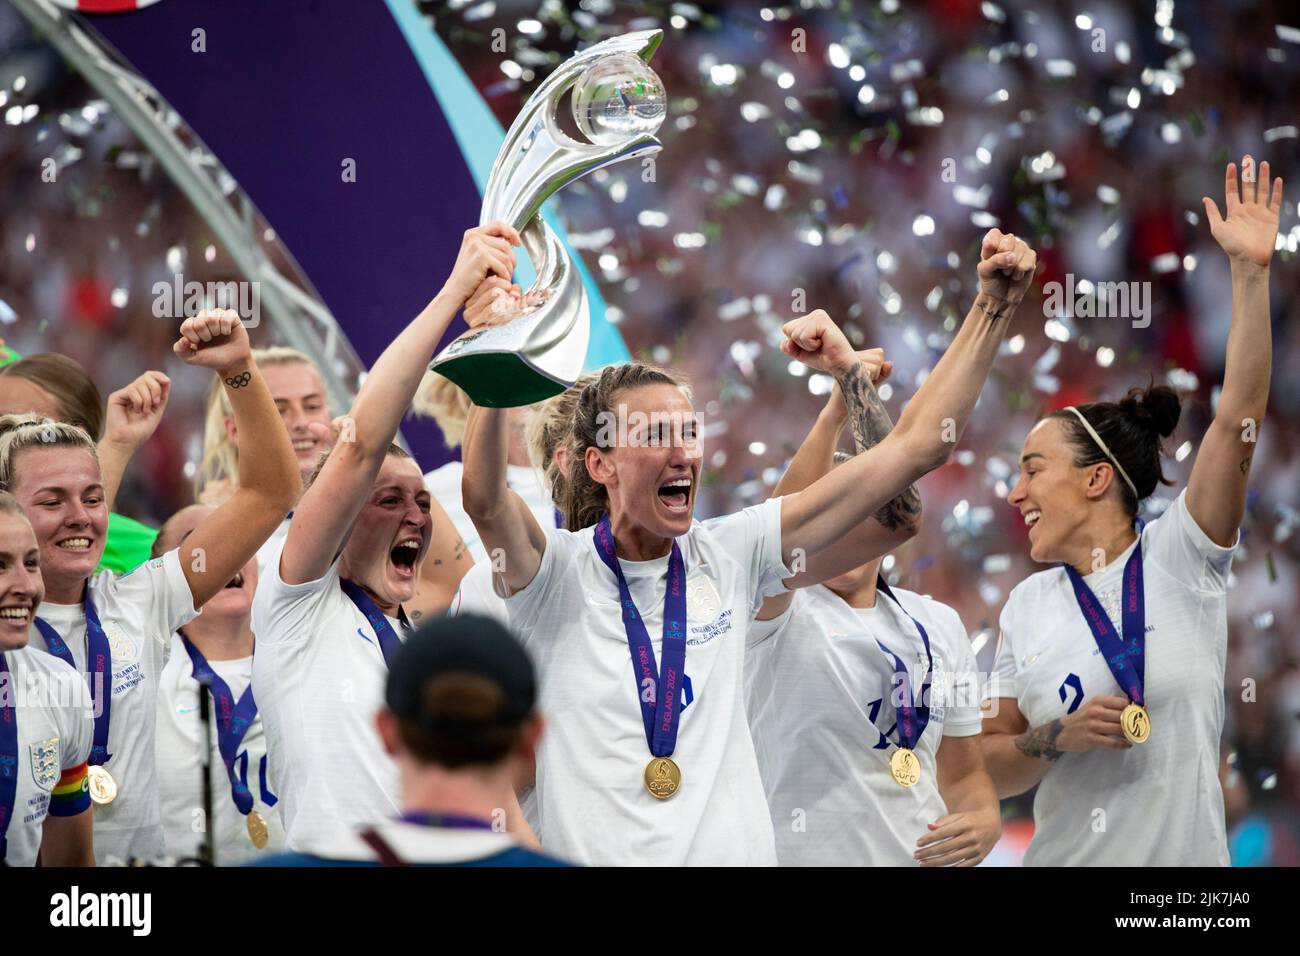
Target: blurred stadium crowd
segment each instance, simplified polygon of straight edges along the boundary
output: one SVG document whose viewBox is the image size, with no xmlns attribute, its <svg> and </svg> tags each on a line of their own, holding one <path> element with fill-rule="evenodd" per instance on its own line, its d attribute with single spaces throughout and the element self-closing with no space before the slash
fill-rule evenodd
<svg viewBox="0 0 1300 956">
<path fill-rule="evenodd" d="M 1221 200 L 1223 164 L 1249 151 L 1288 182 L 1273 278 L 1275 376 L 1231 591 L 1223 774 L 1234 863 L 1300 865 L 1300 510 L 1300 403 L 1298 301 L 1300 16 L 1289 4 L 1156 2 L 813 2 L 781 5 L 455 0 L 418 5 L 505 126 L 543 75 L 580 45 L 631 29 L 662 27 L 667 35 L 653 62 L 670 95 L 652 182 L 630 163 L 566 188 L 560 208 L 634 354 L 681 369 L 691 379 L 706 428 L 707 491 L 700 496 L 700 518 L 766 498 L 822 403 L 829 383 L 778 353 L 779 326 L 799 312 L 823 307 L 864 347 L 882 345 L 895 365 L 888 403 L 895 414 L 939 355 L 973 295 L 978 240 L 991 225 L 1026 236 L 1045 262 L 1038 283 L 1150 283 L 1148 317 L 1085 317 L 1024 307 L 954 461 L 923 481 L 925 529 L 894 558 L 889 576 L 958 609 L 987 668 L 996 647 L 998 612 L 1010 588 L 1031 572 L 1021 519 L 1004 501 L 1024 436 L 1043 411 L 1164 380 L 1188 395 L 1165 474 L 1185 482 L 1221 373 L 1230 314 L 1227 264 L 1202 221 L 1202 195 Z M 198 281 L 231 277 L 230 258 L 131 133 L 8 5 L 0 8 L 0 335 L 18 352 L 61 351 L 84 363 L 106 395 L 149 366 L 176 374 L 168 418 L 129 472 L 117 510 L 154 523 L 192 499 L 190 477 L 199 458 L 205 378 L 172 366 L 173 327 L 150 313 L 152 283 L 183 270 Z M 1027 839 L 1028 797 L 1007 804 L 1006 849 L 989 860 L 1014 862 Z M 59 179 L 42 183 L 41 162 L 54 157 Z M 506 54 L 491 49 L 497 27 L 508 37 Z M 253 344 L 270 344 L 277 331 L 264 327 Z"/>
</svg>

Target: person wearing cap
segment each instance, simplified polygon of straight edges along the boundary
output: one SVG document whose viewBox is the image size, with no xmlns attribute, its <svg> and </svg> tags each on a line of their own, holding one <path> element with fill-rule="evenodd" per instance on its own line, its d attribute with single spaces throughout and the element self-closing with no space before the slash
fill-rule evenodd
<svg viewBox="0 0 1300 956">
<path fill-rule="evenodd" d="M 434 620 L 420 628 L 396 653 L 386 682 L 385 705 L 375 717 L 380 739 L 399 770 L 402 816 L 311 841 L 305 851 L 268 856 L 250 865 L 278 867 L 339 866 L 478 866 L 537 867 L 570 865 L 522 845 L 515 834 L 506 831 L 507 803 L 517 780 L 531 772 L 544 721 L 536 709 L 536 682 L 532 664 L 521 645 L 502 624 L 485 617 L 468 615 Z"/>
</svg>

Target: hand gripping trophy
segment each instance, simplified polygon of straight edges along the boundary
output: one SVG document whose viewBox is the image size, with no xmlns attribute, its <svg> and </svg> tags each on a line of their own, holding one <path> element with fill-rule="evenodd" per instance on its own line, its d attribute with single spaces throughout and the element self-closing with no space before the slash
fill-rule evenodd
<svg viewBox="0 0 1300 956">
<path fill-rule="evenodd" d="M 501 220 L 517 229 L 538 276 L 524 300 L 541 303 L 506 324 L 473 329 L 454 340 L 433 359 L 430 368 L 458 384 L 479 407 L 511 407 L 533 403 L 565 390 L 581 373 L 589 339 L 589 308 L 583 283 L 568 252 L 540 215 L 542 203 L 569 183 L 603 166 L 659 152 L 661 145 L 654 135 L 665 117 L 666 99 L 661 81 L 647 64 L 662 39 L 662 30 L 648 30 L 604 40 L 563 63 L 535 91 L 509 129 L 486 185 L 480 224 Z M 590 142 L 578 142 L 559 128 L 555 117 L 564 93 L 571 89 L 572 114 L 580 131 Z"/>
</svg>

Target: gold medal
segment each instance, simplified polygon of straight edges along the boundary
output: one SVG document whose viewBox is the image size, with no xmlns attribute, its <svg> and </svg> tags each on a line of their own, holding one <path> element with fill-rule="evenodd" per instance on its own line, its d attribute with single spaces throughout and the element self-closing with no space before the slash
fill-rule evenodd
<svg viewBox="0 0 1300 956">
<path fill-rule="evenodd" d="M 656 799 L 665 800 L 673 796 L 681 786 L 681 770 L 670 757 L 655 757 L 647 764 L 644 774 L 644 782 L 647 789 Z"/>
<path fill-rule="evenodd" d="M 1151 732 L 1151 723 L 1149 715 L 1145 707 L 1130 702 L 1123 710 L 1121 714 L 1121 728 L 1126 739 L 1133 744 L 1140 744 L 1145 742 L 1149 739 Z"/>
<path fill-rule="evenodd" d="M 258 811 L 252 810 L 246 817 L 246 826 L 250 840 L 257 849 L 265 849 L 269 840 L 269 830 L 265 820 Z"/>
<path fill-rule="evenodd" d="M 915 785 L 919 781 L 921 774 L 921 765 L 914 752 L 907 748 L 898 748 L 890 755 L 890 772 L 895 782 L 902 787 L 909 788 Z"/>
<path fill-rule="evenodd" d="M 89 790 L 92 801 L 98 805 L 107 805 L 112 803 L 117 796 L 118 788 L 116 783 L 110 772 L 100 765 L 96 765 L 88 767 L 88 778 Z"/>
</svg>

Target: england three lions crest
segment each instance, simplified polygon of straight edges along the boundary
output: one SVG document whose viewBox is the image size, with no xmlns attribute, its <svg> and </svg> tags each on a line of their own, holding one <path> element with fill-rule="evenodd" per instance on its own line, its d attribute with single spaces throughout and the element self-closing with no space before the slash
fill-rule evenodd
<svg viewBox="0 0 1300 956">
<path fill-rule="evenodd" d="M 36 785 L 41 789 L 50 792 L 60 777 L 59 738 L 53 737 L 32 743 L 29 750 L 30 761 Z"/>
</svg>

